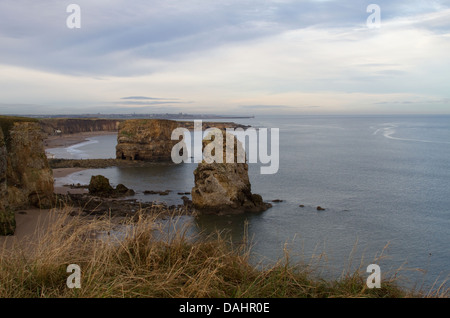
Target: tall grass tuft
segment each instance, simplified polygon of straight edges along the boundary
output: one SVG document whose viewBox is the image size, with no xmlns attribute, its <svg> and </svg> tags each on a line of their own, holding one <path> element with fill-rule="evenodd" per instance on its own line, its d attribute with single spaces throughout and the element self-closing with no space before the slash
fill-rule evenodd
<svg viewBox="0 0 450 318">
<path fill-rule="evenodd" d="M 427 294 L 416 294 L 397 288 L 395 280 L 383 281 L 381 289 L 367 289 L 364 275 L 358 271 L 346 274 L 338 280 L 326 280 L 317 278 L 309 267 L 291 263 L 288 250 L 285 256 L 275 264 L 261 268 L 250 265 L 250 251 L 246 244 L 233 245 L 225 234 L 219 232 L 209 236 L 190 234 L 188 225 L 176 224 L 176 217 L 171 218 L 170 228 L 156 216 L 141 214 L 122 223 L 120 228 L 125 229 L 125 235 L 116 235 L 115 228 L 117 224 L 114 219 L 70 216 L 70 209 L 63 209 L 47 229 L 42 229 L 27 241 L 17 242 L 11 247 L 0 249 L 0 297 L 54 297 L 115 298 L 120 297 L 217 298 L 221 297 L 254 298 L 379 297 L 448 297 L 448 290 L 444 290 L 442 285 Z M 81 269 L 81 288 L 68 289 L 66 282 L 69 275 L 66 271 L 68 264 L 78 264 Z"/>
</svg>

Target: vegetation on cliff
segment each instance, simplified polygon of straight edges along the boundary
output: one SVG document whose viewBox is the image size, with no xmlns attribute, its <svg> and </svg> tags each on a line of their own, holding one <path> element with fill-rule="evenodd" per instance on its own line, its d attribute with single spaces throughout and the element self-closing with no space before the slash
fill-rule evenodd
<svg viewBox="0 0 450 318">
<path fill-rule="evenodd" d="M 366 274 L 359 271 L 345 274 L 338 280 L 324 280 L 316 276 L 310 265 L 291 263 L 287 250 L 284 258 L 274 264 L 261 267 L 252 266 L 249 261 L 250 251 L 247 244 L 235 244 L 223 232 L 210 236 L 187 236 L 189 228 L 181 226 L 173 218 L 171 223 L 164 226 L 153 217 L 139 217 L 137 222 L 123 224 L 129 230 L 125 238 L 107 234 L 115 226 L 109 218 L 97 219 L 62 216 L 34 241 L 23 245 L 18 243 L 8 250 L 4 249 L 0 252 L 0 297 L 78 297 L 89 298 L 134 297 L 203 298 L 207 297 L 260 298 L 381 297 L 448 297 L 448 291 L 438 289 L 426 294 L 404 291 L 398 287 L 395 279 L 384 277 L 381 288 L 368 289 L 366 285 Z M 81 269 L 81 288 L 69 289 L 66 284 L 69 275 L 66 270 L 69 264 L 78 264 Z M 93 233 L 98 233 L 97 238 L 93 240 Z"/>
</svg>

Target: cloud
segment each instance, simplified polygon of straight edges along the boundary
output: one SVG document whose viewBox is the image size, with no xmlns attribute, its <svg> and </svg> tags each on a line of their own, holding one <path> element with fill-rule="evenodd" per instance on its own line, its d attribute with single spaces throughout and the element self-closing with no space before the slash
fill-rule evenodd
<svg viewBox="0 0 450 318">
<path fill-rule="evenodd" d="M 164 101 L 173 100 L 180 100 L 177 98 L 158 98 L 153 97 L 139 96 L 130 96 L 126 97 L 122 97 L 121 99 L 128 100 L 160 100 Z"/>
<path fill-rule="evenodd" d="M 1 113 L 7 105 L 47 105 L 47 109 L 111 108 L 140 109 L 156 107 L 208 111 L 216 113 L 220 111 L 305 111 L 305 105 L 317 105 L 316 111 L 369 111 L 378 102 L 407 101 L 414 99 L 444 101 L 449 95 L 447 84 L 450 80 L 450 9 L 447 1 L 399 1 L 381 0 L 376 2 L 381 8 L 381 29 L 369 30 L 365 24 L 368 14 L 365 7 L 373 1 L 265 0 L 228 1 L 142 0 L 129 1 L 119 0 L 76 1 L 82 9 L 82 29 L 71 30 L 66 27 L 66 3 L 52 0 L 32 1 L 2 0 L 0 4 L 0 79 Z M 33 107 L 15 107 L 24 111 Z M 37 106 L 34 111 L 45 109 Z"/>
</svg>

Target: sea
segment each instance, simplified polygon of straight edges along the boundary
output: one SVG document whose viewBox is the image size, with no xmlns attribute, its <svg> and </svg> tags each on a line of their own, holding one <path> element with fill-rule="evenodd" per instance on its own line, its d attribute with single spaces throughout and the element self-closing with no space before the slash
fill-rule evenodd
<svg viewBox="0 0 450 318">
<path fill-rule="evenodd" d="M 251 245 L 251 260 L 257 266 L 266 266 L 287 258 L 291 265 L 300 264 L 309 265 L 319 277 L 334 279 L 358 269 L 364 274 L 369 264 L 379 264 L 382 279 L 397 278 L 400 285 L 423 291 L 449 286 L 450 270 L 450 115 L 439 115 L 305 116 L 257 116 L 253 118 L 232 119 L 237 123 L 249 125 L 255 128 L 279 129 L 279 146 L 269 150 L 279 152 L 279 170 L 273 174 L 261 174 L 262 163 L 249 163 L 249 175 L 253 193 L 259 193 L 265 201 L 282 200 L 263 213 L 225 216 L 210 215 L 184 216 L 182 221 L 191 224 L 194 232 L 203 235 L 220 231 L 226 232 L 235 243 L 244 242 Z M 134 198 L 144 201 L 157 201 L 175 204 L 182 204 L 180 192 L 190 192 L 195 183 L 193 173 L 197 163 L 156 163 L 148 167 L 116 167 L 84 170 L 55 180 L 56 184 L 88 184 L 92 175 L 103 174 L 114 185 L 121 183 L 136 191 Z M 93 137 L 82 143 L 65 148 L 57 148 L 49 150 L 57 158 L 86 159 L 91 158 L 114 158 L 117 135 Z M 144 190 L 172 190 L 168 196 L 144 195 Z M 317 210 L 318 205 L 325 210 Z"/>
</svg>

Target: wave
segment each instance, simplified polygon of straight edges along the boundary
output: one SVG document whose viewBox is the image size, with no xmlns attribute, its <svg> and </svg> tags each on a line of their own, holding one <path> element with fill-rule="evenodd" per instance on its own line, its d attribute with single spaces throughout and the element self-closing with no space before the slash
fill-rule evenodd
<svg viewBox="0 0 450 318">
<path fill-rule="evenodd" d="M 398 124 L 392 124 L 386 123 L 388 124 L 382 124 L 382 126 L 388 126 L 386 127 L 378 128 L 372 135 L 376 135 L 381 132 L 384 137 L 393 140 L 405 141 L 414 142 L 426 143 L 443 144 L 450 144 L 450 142 L 442 141 L 438 141 L 419 139 L 404 138 L 392 136 L 396 133 L 396 128 L 398 128 Z"/>
</svg>

